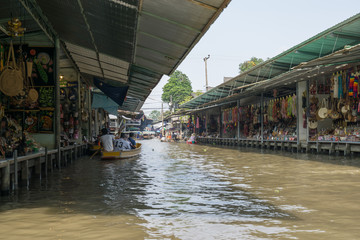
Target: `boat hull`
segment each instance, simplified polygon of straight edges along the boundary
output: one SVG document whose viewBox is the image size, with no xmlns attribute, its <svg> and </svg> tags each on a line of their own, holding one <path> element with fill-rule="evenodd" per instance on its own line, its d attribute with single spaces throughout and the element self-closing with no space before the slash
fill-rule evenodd
<svg viewBox="0 0 360 240">
<path fill-rule="evenodd" d="M 141 151 L 141 144 L 139 143 L 136 144 L 137 147 L 134 149 L 127 151 L 121 151 L 105 152 L 103 151 L 101 155 L 101 159 L 103 160 L 116 159 L 124 159 L 136 157 L 140 155 Z"/>
</svg>

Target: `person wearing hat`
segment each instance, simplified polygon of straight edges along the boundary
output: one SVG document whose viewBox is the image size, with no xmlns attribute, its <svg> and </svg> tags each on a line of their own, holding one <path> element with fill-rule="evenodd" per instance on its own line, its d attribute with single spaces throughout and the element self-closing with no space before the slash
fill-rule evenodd
<svg viewBox="0 0 360 240">
<path fill-rule="evenodd" d="M 105 152 L 110 152 L 114 150 L 114 145 L 113 143 L 115 139 L 114 135 L 109 134 L 109 131 L 105 128 L 104 128 L 100 131 L 102 131 L 102 136 L 100 137 L 100 141 Z"/>
</svg>

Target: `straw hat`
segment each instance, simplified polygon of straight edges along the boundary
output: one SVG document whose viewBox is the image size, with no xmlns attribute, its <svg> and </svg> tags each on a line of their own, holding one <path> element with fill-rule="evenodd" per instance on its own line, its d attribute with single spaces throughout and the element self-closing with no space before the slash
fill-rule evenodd
<svg viewBox="0 0 360 240">
<path fill-rule="evenodd" d="M 316 129 L 318 125 L 318 122 L 315 120 L 309 120 L 309 128 L 312 129 Z"/>
<path fill-rule="evenodd" d="M 28 98 L 30 102 L 36 102 L 38 99 L 39 95 L 37 91 L 38 90 L 36 90 L 33 88 L 29 90 L 28 94 Z"/>
</svg>

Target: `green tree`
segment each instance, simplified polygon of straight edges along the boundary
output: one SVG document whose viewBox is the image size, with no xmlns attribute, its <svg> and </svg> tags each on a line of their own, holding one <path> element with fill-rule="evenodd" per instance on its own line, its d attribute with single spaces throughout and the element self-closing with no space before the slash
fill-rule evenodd
<svg viewBox="0 0 360 240">
<path fill-rule="evenodd" d="M 184 101 L 185 97 L 189 96 L 192 92 L 192 88 L 191 83 L 189 79 L 185 74 L 180 71 L 176 70 L 170 77 L 170 78 L 166 84 L 164 85 L 163 90 L 162 96 L 161 98 L 163 102 L 169 103 L 171 102 L 173 107 L 183 101 Z"/>
<path fill-rule="evenodd" d="M 239 64 L 239 73 L 243 73 L 243 72 L 247 71 L 253 67 L 259 64 L 260 63 L 264 62 L 265 61 L 261 58 L 252 57 L 250 60 L 246 61 L 242 62 L 244 63 Z"/>
<path fill-rule="evenodd" d="M 161 113 L 159 112 L 161 111 L 155 110 L 154 110 L 149 114 L 149 118 L 156 121 L 160 120 Z"/>
<path fill-rule="evenodd" d="M 193 99 L 194 98 L 195 98 L 203 94 L 204 93 L 200 90 L 198 90 L 196 91 L 191 93 L 191 95 L 186 96 L 183 101 L 178 104 L 180 105 L 185 104 L 187 102 Z"/>
</svg>

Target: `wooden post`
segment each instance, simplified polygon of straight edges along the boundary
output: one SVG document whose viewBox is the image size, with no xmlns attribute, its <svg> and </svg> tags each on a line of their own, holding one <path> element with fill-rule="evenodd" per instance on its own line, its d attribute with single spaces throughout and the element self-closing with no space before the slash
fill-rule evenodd
<svg viewBox="0 0 360 240">
<path fill-rule="evenodd" d="M 264 135 L 264 123 L 263 119 L 264 105 L 264 98 L 263 93 L 261 93 L 260 106 L 260 121 L 261 127 L 260 132 L 261 140 L 261 144 L 263 143 Z"/>
<path fill-rule="evenodd" d="M 39 174 L 40 181 L 41 179 L 41 157 L 39 157 L 35 159 L 35 172 L 38 176 Z"/>
<path fill-rule="evenodd" d="M 26 160 L 22 162 L 22 171 L 21 178 L 22 176 L 22 181 L 26 181 L 26 186 L 29 187 L 29 180 L 30 176 L 29 167 L 29 162 L 30 161 Z"/>
<path fill-rule="evenodd" d="M 14 188 L 17 189 L 18 189 L 18 161 L 17 157 L 18 153 L 16 149 L 13 154 L 14 154 Z"/>
<path fill-rule="evenodd" d="M 335 145 L 332 141 L 331 144 L 329 151 L 329 155 L 333 154 L 335 151 Z"/>
<path fill-rule="evenodd" d="M 1 193 L 4 194 L 9 194 L 10 188 L 10 163 L 11 162 L 7 161 L 7 166 L 3 167 L 1 171 L 2 171 L 1 178 Z"/>
<path fill-rule="evenodd" d="M 57 158 L 58 162 L 57 160 L 58 163 L 57 163 L 59 171 L 60 169 L 61 171 L 61 156 L 62 158 L 61 154 L 62 156 L 61 150 L 60 143 L 58 146 L 58 152 L 57 156 L 58 160 Z"/>
<path fill-rule="evenodd" d="M 48 150 L 46 146 L 45 148 L 45 177 L 47 177 L 48 167 Z"/>
<path fill-rule="evenodd" d="M 55 155 L 51 154 L 50 154 L 50 169 L 51 173 L 53 173 L 54 165 L 54 161 L 53 160 L 55 159 L 56 161 L 56 153 Z M 54 156 L 54 159 L 53 158 Z"/>
<path fill-rule="evenodd" d="M 346 143 L 344 152 L 344 156 L 346 156 L 350 155 L 351 148 L 349 143 Z"/>
</svg>

